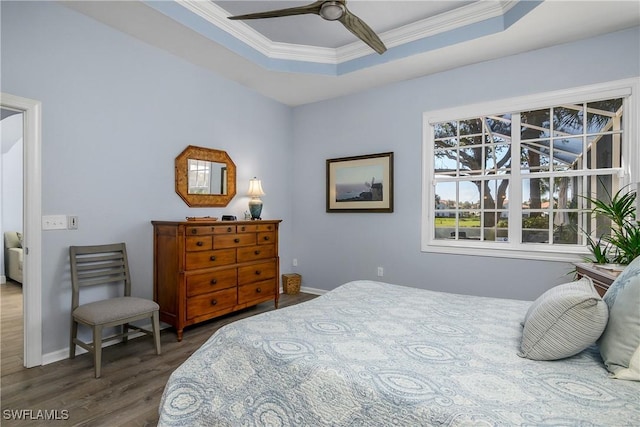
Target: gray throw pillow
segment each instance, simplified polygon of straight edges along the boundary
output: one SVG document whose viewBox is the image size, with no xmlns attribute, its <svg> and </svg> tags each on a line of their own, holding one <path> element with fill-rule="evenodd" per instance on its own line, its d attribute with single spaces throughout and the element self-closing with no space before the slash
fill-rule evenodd
<svg viewBox="0 0 640 427">
<path fill-rule="evenodd" d="M 612 378 L 640 381 L 640 256 L 628 265 L 612 284 L 603 298 L 609 309 L 609 322 L 602 336 L 598 342 L 601 355 L 607 368 L 613 374 Z"/>
<path fill-rule="evenodd" d="M 519 356 L 534 360 L 554 360 L 573 356 L 596 342 L 606 327 L 608 316 L 607 306 L 594 288 L 592 280 L 586 277 L 577 281 L 557 286 L 543 293 L 531 306 L 526 314 Z"/>
</svg>

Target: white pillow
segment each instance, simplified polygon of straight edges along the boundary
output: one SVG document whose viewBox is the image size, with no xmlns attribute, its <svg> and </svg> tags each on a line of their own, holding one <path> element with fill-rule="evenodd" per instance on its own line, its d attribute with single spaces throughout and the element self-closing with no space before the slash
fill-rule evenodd
<svg viewBox="0 0 640 427">
<path fill-rule="evenodd" d="M 625 269 L 616 279 L 605 294 L 603 298 L 609 309 L 609 322 L 602 336 L 598 342 L 601 355 L 608 370 L 613 374 L 613 378 L 640 381 L 640 256 L 628 265 Z"/>
<path fill-rule="evenodd" d="M 590 278 L 585 277 L 577 281 L 557 286 L 545 292 L 531 305 L 525 317 L 521 348 L 518 356 L 536 360 L 554 360 L 573 356 L 596 342 L 606 327 L 608 316 L 608 310 L 606 305 L 595 289 Z"/>
</svg>

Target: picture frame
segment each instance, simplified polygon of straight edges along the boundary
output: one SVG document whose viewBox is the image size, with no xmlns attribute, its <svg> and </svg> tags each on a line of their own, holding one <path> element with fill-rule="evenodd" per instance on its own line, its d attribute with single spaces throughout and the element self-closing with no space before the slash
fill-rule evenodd
<svg viewBox="0 0 640 427">
<path fill-rule="evenodd" d="M 393 212 L 393 152 L 381 153 L 330 159 L 326 159 L 326 212 L 360 212 L 389 213 Z"/>
</svg>

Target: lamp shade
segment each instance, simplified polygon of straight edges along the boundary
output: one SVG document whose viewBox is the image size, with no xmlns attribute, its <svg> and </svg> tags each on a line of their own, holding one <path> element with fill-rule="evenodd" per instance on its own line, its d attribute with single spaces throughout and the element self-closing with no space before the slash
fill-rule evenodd
<svg viewBox="0 0 640 427">
<path fill-rule="evenodd" d="M 261 180 L 258 179 L 254 177 L 254 178 L 250 180 L 249 187 L 247 194 L 249 196 L 253 197 L 257 197 L 261 196 L 265 194 L 262 188 L 261 184 Z"/>
</svg>

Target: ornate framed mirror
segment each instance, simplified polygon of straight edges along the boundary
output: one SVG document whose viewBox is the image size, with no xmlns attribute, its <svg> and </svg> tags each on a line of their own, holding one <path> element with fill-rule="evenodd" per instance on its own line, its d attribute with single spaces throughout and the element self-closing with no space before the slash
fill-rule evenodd
<svg viewBox="0 0 640 427">
<path fill-rule="evenodd" d="M 175 160 L 175 185 L 176 193 L 191 207 L 225 207 L 236 194 L 236 166 L 225 151 L 194 146 L 189 145 Z"/>
</svg>

